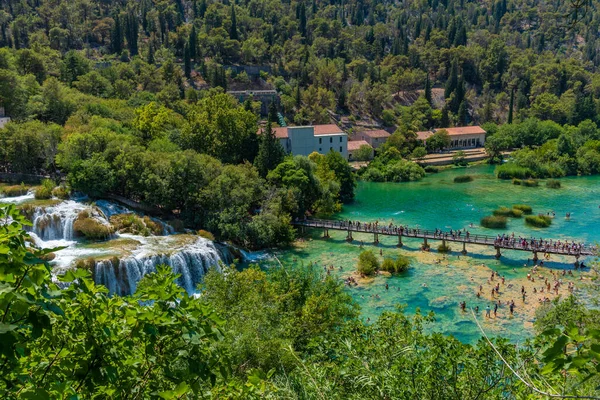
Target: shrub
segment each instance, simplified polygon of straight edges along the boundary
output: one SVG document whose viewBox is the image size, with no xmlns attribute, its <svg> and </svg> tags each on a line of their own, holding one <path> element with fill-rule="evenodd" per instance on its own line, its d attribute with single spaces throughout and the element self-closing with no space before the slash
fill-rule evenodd
<svg viewBox="0 0 600 400">
<path fill-rule="evenodd" d="M 52 190 L 54 189 L 55 185 L 55 184 L 52 180 L 48 179 L 44 179 L 42 182 L 42 185 L 35 189 L 35 199 L 42 200 L 46 200 L 51 198 L 52 196 Z"/>
<path fill-rule="evenodd" d="M 522 185 L 522 181 L 521 179 L 513 178 L 512 181 L 513 184 L 516 185 Z"/>
<path fill-rule="evenodd" d="M 383 182 L 385 181 L 385 177 L 382 171 L 379 169 L 375 167 L 369 167 L 366 171 L 362 176 L 363 179 L 367 181 L 376 182 Z"/>
<path fill-rule="evenodd" d="M 127 214 L 119 214 L 111 216 L 110 221 L 111 223 L 119 232 L 124 233 L 138 234 L 144 236 L 157 235 L 161 235 L 163 231 L 163 228 L 161 224 L 154 221 L 148 216 L 141 217 L 132 213 Z"/>
<path fill-rule="evenodd" d="M 483 218 L 482 218 L 480 222 L 481 226 L 488 228 L 498 229 L 502 229 L 506 228 L 507 224 L 507 218 L 503 216 L 487 216 Z"/>
<path fill-rule="evenodd" d="M 533 179 L 525 179 L 527 180 L 523 180 L 522 184 L 523 186 L 532 187 L 537 187 L 539 184 L 537 180 Z"/>
<path fill-rule="evenodd" d="M 523 213 L 523 211 L 518 209 L 505 207 L 501 207 L 493 211 L 494 216 L 500 216 L 518 218 L 522 217 Z"/>
<path fill-rule="evenodd" d="M 561 182 L 558 180 L 554 179 L 550 179 L 546 181 L 546 187 L 556 189 L 561 188 Z"/>
<path fill-rule="evenodd" d="M 76 235 L 85 237 L 86 239 L 93 240 L 103 240 L 108 239 L 113 232 L 113 227 L 107 226 L 96 220 L 92 218 L 87 217 L 83 218 L 78 217 L 78 219 L 74 223 L 73 228 Z"/>
<path fill-rule="evenodd" d="M 450 246 L 446 244 L 442 243 L 437 248 L 439 253 L 449 253 L 451 250 Z"/>
<path fill-rule="evenodd" d="M 472 176 L 468 175 L 462 175 L 454 178 L 454 183 L 461 183 L 470 182 L 474 180 L 474 179 Z"/>
<path fill-rule="evenodd" d="M 552 220 L 549 216 L 540 214 L 536 216 L 530 215 L 525 218 L 525 221 L 528 225 L 541 228 L 548 227 L 552 224 Z"/>
<path fill-rule="evenodd" d="M 400 255 L 395 259 L 389 258 L 385 258 L 381 265 L 381 270 L 386 271 L 392 273 L 400 273 L 405 272 L 409 269 L 410 263 L 410 259 L 404 256 Z"/>
<path fill-rule="evenodd" d="M 439 172 L 439 168 L 435 166 L 429 165 L 428 165 L 424 167 L 425 172 L 428 173 L 437 173 Z"/>
<path fill-rule="evenodd" d="M 70 196 L 70 190 L 65 186 L 62 185 L 57 187 L 52 190 L 52 196 L 56 197 L 60 199 L 65 200 L 69 198 Z"/>
<path fill-rule="evenodd" d="M 9 197 L 14 197 L 26 195 L 28 191 L 28 188 L 22 183 L 21 185 L 9 186 L 7 186 L 1 189 L 4 196 Z"/>
<path fill-rule="evenodd" d="M 519 210 L 523 212 L 523 214 L 530 215 L 528 214 L 532 214 L 532 207 L 528 205 L 524 204 L 516 204 L 511 207 L 514 209 Z"/>
<path fill-rule="evenodd" d="M 215 237 L 212 233 L 205 230 L 199 230 L 197 233 L 199 236 L 212 241 L 215 241 Z"/>
<path fill-rule="evenodd" d="M 525 179 L 533 177 L 533 172 L 528 168 L 522 167 L 517 165 L 513 163 L 507 163 L 502 165 L 501 165 L 496 168 L 496 174 L 499 179 L 510 179 L 514 178 Z"/>
<path fill-rule="evenodd" d="M 379 269 L 380 265 L 379 261 L 375 255 L 372 250 L 366 250 L 361 252 L 358 258 L 357 271 L 362 274 L 369 276 L 374 274 Z"/>
</svg>

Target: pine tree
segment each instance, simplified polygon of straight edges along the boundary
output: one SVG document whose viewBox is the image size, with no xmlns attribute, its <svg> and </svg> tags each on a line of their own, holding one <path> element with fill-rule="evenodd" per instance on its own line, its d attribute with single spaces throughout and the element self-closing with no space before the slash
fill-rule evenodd
<svg viewBox="0 0 600 400">
<path fill-rule="evenodd" d="M 512 89 L 510 95 L 509 107 L 508 114 L 508 118 L 507 122 L 508 124 L 512 124 L 513 120 L 513 116 L 514 100 L 514 89 Z"/>
<path fill-rule="evenodd" d="M 114 23 L 111 34 L 111 45 L 112 53 L 116 54 L 120 54 L 123 49 L 123 36 L 121 24 L 119 14 L 115 14 Z"/>
<path fill-rule="evenodd" d="M 426 81 L 425 85 L 424 94 L 425 98 L 428 102 L 430 106 L 433 106 L 432 97 L 432 91 L 429 73 L 427 73 L 426 77 Z"/>
<path fill-rule="evenodd" d="M 232 4 L 231 9 L 231 18 L 230 39 L 233 40 L 238 40 L 237 25 L 236 15 L 235 10 L 235 6 L 236 5 Z"/>
<path fill-rule="evenodd" d="M 262 177 L 266 177 L 266 175 L 284 160 L 285 155 L 285 151 L 280 142 L 275 135 L 271 125 L 271 121 L 269 118 L 265 129 L 260 136 L 258 153 L 254 161 L 255 166 Z"/>
<path fill-rule="evenodd" d="M 184 46 L 184 73 L 187 78 L 190 78 L 191 76 L 192 65 L 191 60 L 191 54 L 190 47 L 189 43 Z"/>
</svg>

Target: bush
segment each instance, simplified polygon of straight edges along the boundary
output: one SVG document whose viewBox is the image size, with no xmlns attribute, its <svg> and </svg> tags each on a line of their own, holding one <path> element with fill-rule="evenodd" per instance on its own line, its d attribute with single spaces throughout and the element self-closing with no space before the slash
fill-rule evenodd
<svg viewBox="0 0 600 400">
<path fill-rule="evenodd" d="M 366 171 L 362 176 L 363 179 L 367 181 L 376 182 L 383 182 L 385 181 L 385 177 L 382 171 L 379 169 L 375 167 L 369 167 Z"/>
<path fill-rule="evenodd" d="M 546 181 L 546 187 L 556 189 L 561 188 L 561 182 L 558 180 L 554 179 L 550 179 Z"/>
<path fill-rule="evenodd" d="M 46 200 L 51 198 L 52 196 L 52 190 L 54 189 L 55 185 L 55 184 L 52 180 L 48 179 L 44 179 L 42 182 L 42 185 L 35 189 L 35 199 L 42 200 Z"/>
<path fill-rule="evenodd" d="M 435 166 L 429 165 L 428 165 L 424 167 L 425 172 L 428 173 L 437 173 L 439 172 L 439 168 Z"/>
<path fill-rule="evenodd" d="M 381 266 L 381 270 L 386 271 L 392 273 L 399 273 L 406 272 L 409 268 L 410 264 L 410 260 L 405 256 L 399 255 L 395 260 L 391 258 L 385 258 Z"/>
<path fill-rule="evenodd" d="M 212 233 L 205 230 L 200 230 L 197 232 L 198 236 L 199 236 L 212 241 L 215 241 L 215 237 Z"/>
<path fill-rule="evenodd" d="M 501 207 L 493 211 L 494 216 L 500 216 L 518 218 L 522 217 L 523 213 L 523 211 L 518 209 L 505 207 Z"/>
<path fill-rule="evenodd" d="M 125 233 L 138 234 L 143 236 L 160 235 L 163 233 L 163 227 L 161 224 L 154 221 L 148 216 L 141 217 L 132 213 L 127 214 L 119 214 L 111 216 L 110 221 L 114 228 L 121 233 Z"/>
<path fill-rule="evenodd" d="M 21 185 L 9 186 L 5 187 L 1 189 L 2 194 L 6 197 L 14 197 L 26 195 L 28 191 L 28 188 L 22 183 Z"/>
<path fill-rule="evenodd" d="M 442 243 L 437 248 L 439 253 L 449 253 L 451 250 L 450 246 L 446 244 Z"/>
<path fill-rule="evenodd" d="M 496 174 L 499 179 L 511 179 L 515 178 L 524 179 L 530 178 L 533 176 L 533 172 L 528 168 L 522 167 L 517 165 L 513 163 L 506 163 L 496 168 Z"/>
<path fill-rule="evenodd" d="M 369 276 L 375 274 L 378 269 L 379 269 L 380 265 L 379 261 L 375 255 L 372 250 L 366 250 L 361 252 L 358 259 L 357 271 L 362 274 Z"/>
<path fill-rule="evenodd" d="M 65 200 L 69 198 L 70 197 L 70 193 L 69 189 L 65 186 L 62 186 L 62 185 L 57 187 L 52 190 L 52 196 L 56 197 L 60 199 Z"/>
<path fill-rule="evenodd" d="M 114 232 L 111 226 L 107 226 L 96 220 L 92 218 L 90 218 L 88 212 L 82 212 L 74 223 L 73 228 L 76 235 L 84 237 L 90 240 L 104 240 L 109 238 Z"/>
<path fill-rule="evenodd" d="M 530 215 L 525 218 L 525 221 L 528 225 L 541 228 L 548 227 L 552 224 L 552 220 L 549 216 L 540 214 L 536 216 Z"/>
<path fill-rule="evenodd" d="M 532 207 L 528 205 L 524 204 L 516 204 L 511 207 L 514 209 L 519 210 L 523 212 L 523 214 L 530 215 L 528 214 L 532 214 Z"/>
<path fill-rule="evenodd" d="M 480 222 L 481 226 L 488 228 L 498 229 L 502 229 L 506 228 L 507 224 L 507 218 L 503 216 L 487 216 L 483 218 L 482 218 Z"/>
<path fill-rule="evenodd" d="M 513 184 L 516 185 L 522 185 L 522 181 L 521 179 L 513 178 L 512 181 Z"/>
<path fill-rule="evenodd" d="M 472 176 L 468 175 L 462 175 L 454 178 L 454 183 L 461 183 L 470 182 L 474 180 L 474 179 Z"/>
<path fill-rule="evenodd" d="M 539 186 L 539 184 L 537 180 L 533 179 L 527 179 L 522 181 L 522 185 L 528 187 L 535 187 Z"/>
</svg>

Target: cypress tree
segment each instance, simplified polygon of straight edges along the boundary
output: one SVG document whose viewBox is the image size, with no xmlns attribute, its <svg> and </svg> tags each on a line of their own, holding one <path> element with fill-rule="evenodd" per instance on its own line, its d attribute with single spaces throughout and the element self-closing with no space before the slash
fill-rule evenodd
<svg viewBox="0 0 600 400">
<path fill-rule="evenodd" d="M 466 100 L 462 100 L 460 104 L 458 111 L 457 118 L 458 116 L 458 124 L 461 126 L 465 126 L 467 123 L 467 104 Z"/>
<path fill-rule="evenodd" d="M 154 58 L 154 48 L 152 44 L 150 43 L 149 45 L 147 59 L 148 64 L 153 65 L 155 61 Z"/>
<path fill-rule="evenodd" d="M 206 0 L 200 0 L 200 3 L 198 7 L 198 15 L 200 18 L 204 18 L 207 9 L 207 5 Z"/>
<path fill-rule="evenodd" d="M 115 14 L 114 23 L 113 28 L 111 34 L 111 45 L 112 53 L 119 54 L 123 51 L 123 36 L 121 24 L 119 14 Z"/>
<path fill-rule="evenodd" d="M 442 114 L 440 123 L 442 128 L 445 128 L 450 127 L 449 114 L 447 107 L 445 106 L 442 110 Z"/>
<path fill-rule="evenodd" d="M 188 41 L 189 44 L 190 58 L 196 60 L 197 56 L 197 46 L 198 48 L 197 41 L 197 34 L 196 29 L 194 25 L 192 25 Z"/>
<path fill-rule="evenodd" d="M 301 96 L 300 89 L 300 85 L 298 82 L 296 89 L 296 107 L 298 111 L 301 107 Z"/>
<path fill-rule="evenodd" d="M 458 63 L 455 57 L 452 62 L 450 72 L 445 87 L 444 96 L 447 100 L 450 96 L 456 89 L 458 82 Z"/>
<path fill-rule="evenodd" d="M 131 56 L 134 56 L 138 54 L 138 32 L 139 28 L 137 16 L 131 11 L 126 18 L 126 28 L 127 42 L 128 46 Z"/>
<path fill-rule="evenodd" d="M 191 72 L 192 68 L 191 61 L 191 54 L 189 43 L 184 46 L 184 72 L 186 77 L 189 78 L 191 77 Z"/>
<path fill-rule="evenodd" d="M 230 39 L 233 40 L 238 40 L 237 25 L 236 15 L 235 10 L 235 6 L 232 2 L 231 9 L 231 18 Z"/>
<path fill-rule="evenodd" d="M 427 73 L 426 78 L 425 88 L 424 92 L 425 98 L 428 102 L 431 107 L 433 105 L 432 100 L 432 91 L 429 73 Z"/>
<path fill-rule="evenodd" d="M 301 3 L 299 9 L 299 29 L 302 37 L 306 37 L 306 32 L 307 34 L 306 27 L 307 22 L 306 13 L 306 8 L 304 4 L 305 3 Z"/>
<path fill-rule="evenodd" d="M 269 108 L 269 110 L 268 119 L 273 122 L 278 121 L 278 113 L 277 106 L 275 100 L 274 100 L 270 103 Z"/>
<path fill-rule="evenodd" d="M 514 98 L 514 89 L 511 90 L 509 105 L 508 116 L 507 124 L 512 124 L 513 120 L 513 116 Z"/>
<path fill-rule="evenodd" d="M 255 166 L 262 177 L 266 177 L 269 171 L 273 170 L 278 165 L 282 162 L 285 156 L 285 151 L 280 142 L 277 138 L 272 128 L 271 121 L 269 118 L 265 129 L 260 136 L 259 143 L 258 153 L 254 161 Z"/>
</svg>

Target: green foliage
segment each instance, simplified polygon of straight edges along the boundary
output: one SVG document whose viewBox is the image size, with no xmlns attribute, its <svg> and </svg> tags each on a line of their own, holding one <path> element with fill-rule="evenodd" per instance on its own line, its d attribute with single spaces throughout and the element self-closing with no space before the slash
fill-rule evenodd
<svg viewBox="0 0 600 400">
<path fill-rule="evenodd" d="M 382 271 L 386 271 L 392 273 L 403 273 L 407 271 L 410 267 L 410 259 L 407 257 L 402 255 L 398 255 L 394 258 L 386 257 L 382 262 L 380 268 Z"/>
<path fill-rule="evenodd" d="M 494 229 L 505 229 L 507 226 L 507 218 L 504 216 L 497 216 L 493 215 L 495 216 L 487 216 L 481 219 L 480 224 L 484 227 Z"/>
<path fill-rule="evenodd" d="M 99 221 L 89 216 L 88 212 L 82 212 L 77 218 L 73 224 L 73 230 L 75 234 L 83 237 L 89 240 L 103 240 L 108 239 L 113 232 L 113 227 L 105 225 Z"/>
<path fill-rule="evenodd" d="M 520 209 L 514 207 L 512 208 L 505 207 L 501 207 L 493 211 L 494 216 L 502 216 L 507 217 L 518 218 L 522 217 L 524 211 Z"/>
<path fill-rule="evenodd" d="M 280 141 L 276 137 L 271 125 L 271 121 L 268 121 L 266 127 L 261 134 L 259 144 L 258 153 L 254 161 L 254 164 L 262 177 L 266 177 L 269 172 L 282 162 L 285 156 L 285 151 L 281 145 Z"/>
<path fill-rule="evenodd" d="M 29 189 L 26 185 L 22 183 L 21 185 L 7 186 L 0 187 L 0 192 L 6 197 L 16 197 L 26 195 Z"/>
<path fill-rule="evenodd" d="M 50 199 L 52 196 L 52 192 L 55 186 L 55 182 L 50 179 L 43 179 L 42 182 L 41 186 L 40 186 L 35 189 L 35 193 L 34 195 L 36 200 L 43 200 Z"/>
<path fill-rule="evenodd" d="M 539 182 L 537 180 L 533 179 L 526 179 L 521 182 L 521 185 L 528 187 L 535 187 L 539 186 Z"/>
<path fill-rule="evenodd" d="M 532 172 L 529 169 L 512 164 L 508 163 L 497 167 L 495 171 L 496 174 L 499 179 L 512 179 L 516 178 L 521 180 L 526 179 L 532 176 Z"/>
<path fill-rule="evenodd" d="M 561 183 L 559 180 L 553 179 L 548 179 L 546 182 L 546 187 L 550 188 L 557 189 L 561 188 Z"/>
<path fill-rule="evenodd" d="M 470 175 L 462 175 L 454 178 L 454 183 L 462 183 L 471 182 L 475 179 Z"/>
<path fill-rule="evenodd" d="M 526 224 L 534 227 L 545 228 L 543 227 L 548 227 L 551 225 L 552 221 L 551 217 L 546 215 L 538 214 L 540 215 L 529 215 L 525 217 L 525 220 Z"/>
<path fill-rule="evenodd" d="M 512 209 L 519 210 L 523 212 L 523 214 L 524 214 L 528 215 L 532 213 L 532 207 L 528 205 L 524 204 L 516 204 L 512 206 Z"/>
<path fill-rule="evenodd" d="M 353 160 L 358 161 L 368 161 L 372 159 L 373 157 L 373 148 L 369 145 L 361 145 L 358 149 L 353 152 L 352 156 Z"/>
<path fill-rule="evenodd" d="M 127 214 L 118 214 L 110 216 L 110 222 L 113 228 L 120 233 L 125 233 L 136 234 L 144 236 L 157 235 L 162 235 L 164 228 L 161 223 L 155 221 L 147 216 L 141 217 L 132 213 Z"/>
<path fill-rule="evenodd" d="M 466 154 L 464 151 L 460 150 L 453 154 L 452 159 L 453 164 L 459 166 L 465 166 L 469 163 L 465 160 Z"/>
<path fill-rule="evenodd" d="M 359 254 L 357 266 L 357 271 L 363 275 L 370 276 L 374 274 L 378 271 L 380 267 L 380 263 L 376 256 L 372 250 L 364 250 Z"/>
<path fill-rule="evenodd" d="M 447 244 L 441 243 L 437 248 L 438 252 L 441 253 L 447 253 L 451 252 L 451 247 Z"/>
</svg>

